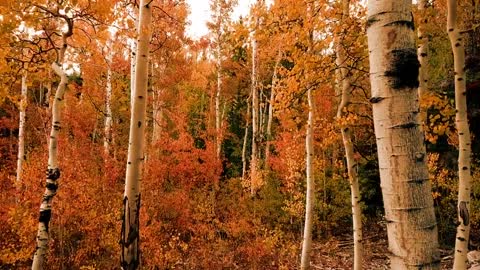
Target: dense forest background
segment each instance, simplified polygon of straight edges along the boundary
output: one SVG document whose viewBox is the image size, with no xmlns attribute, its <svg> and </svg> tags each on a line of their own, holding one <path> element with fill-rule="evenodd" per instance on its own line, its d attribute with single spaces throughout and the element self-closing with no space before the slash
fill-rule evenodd
<svg viewBox="0 0 480 270">
<path fill-rule="evenodd" d="M 361 196 L 362 221 L 366 238 L 383 234 L 385 223 L 370 95 L 366 8 L 362 1 L 350 1 L 349 16 L 344 16 L 342 1 L 314 1 L 276 0 L 269 4 L 259 1 L 252 6 L 247 17 L 234 21 L 229 18 L 236 1 L 211 0 L 212 17 L 209 23 L 210 34 L 196 41 L 185 35 L 189 6 L 182 0 L 154 1 L 148 77 L 147 115 L 140 218 L 141 263 L 145 269 L 295 269 L 299 264 L 304 226 L 306 191 L 305 139 L 308 119 L 308 90 L 315 102 L 313 133 L 313 177 L 315 185 L 313 241 L 319 244 L 343 240 L 350 253 L 352 228 L 350 186 L 341 131 L 347 125 L 351 130 Z M 0 2 L 0 202 L 0 269 L 26 269 L 32 264 L 38 220 L 38 210 L 44 188 L 54 93 L 61 80 L 49 66 L 57 59 L 65 23 L 71 21 L 73 26 L 63 66 L 69 79 L 62 106 L 63 120 L 58 139 L 60 178 L 49 229 L 50 237 L 45 269 L 113 269 L 118 267 L 122 221 L 122 195 L 124 191 L 131 110 L 132 42 L 135 38 L 136 3 L 128 1 L 8 1 Z M 420 112 L 428 155 L 428 165 L 441 248 L 453 251 L 457 218 L 458 167 L 458 141 L 455 121 L 453 56 L 447 33 L 446 0 L 435 0 L 420 11 L 415 4 L 412 11 L 416 26 L 422 25 L 428 44 L 428 88 L 421 99 Z M 479 167 L 480 139 L 480 6 L 478 1 L 458 1 L 459 24 L 465 41 L 468 114 L 472 138 L 472 198 L 470 214 L 471 230 L 470 249 L 480 248 L 480 172 Z M 338 118 L 342 78 L 337 59 L 339 46 L 346 55 L 343 65 L 352 84 L 351 101 Z M 21 107 L 25 108 L 24 149 L 22 175 L 16 179 Z M 256 133 L 252 140 L 252 87 L 256 92 L 257 110 Z M 22 100 L 22 76 L 29 96 Z"/>
</svg>

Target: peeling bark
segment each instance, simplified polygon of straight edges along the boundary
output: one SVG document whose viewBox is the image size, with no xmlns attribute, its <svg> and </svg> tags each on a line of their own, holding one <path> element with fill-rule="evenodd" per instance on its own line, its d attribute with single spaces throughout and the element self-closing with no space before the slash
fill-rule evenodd
<svg viewBox="0 0 480 270">
<path fill-rule="evenodd" d="M 458 205 L 458 223 L 456 236 L 454 262 L 453 269 L 458 270 L 466 269 L 467 263 L 468 244 L 470 229 L 469 219 L 471 184 L 471 138 L 468 121 L 467 114 L 466 85 L 465 60 L 465 50 L 464 39 L 458 28 L 457 17 L 457 1 L 453 0 L 449 0 L 447 5 L 448 9 L 447 24 L 447 30 L 453 52 L 454 60 L 455 88 L 456 126 L 459 142 L 458 170 L 459 180 Z"/>
<path fill-rule="evenodd" d="M 373 115 L 378 154 L 382 193 L 384 202 L 391 264 L 391 269 L 440 269 L 440 260 L 438 246 L 437 224 L 434 213 L 433 201 L 426 162 L 426 151 L 418 114 L 419 108 L 417 96 L 419 66 L 413 33 L 412 0 L 399 0 L 379 1 L 369 0 L 368 5 L 367 32 L 369 51 Z"/>
<path fill-rule="evenodd" d="M 138 269 L 140 264 L 139 225 L 138 217 L 140 212 L 140 205 L 142 173 L 142 166 L 144 162 L 145 127 L 147 100 L 148 68 L 149 46 L 151 35 L 152 8 L 149 1 L 141 0 L 140 3 L 139 26 L 139 32 L 137 45 L 134 96 L 131 118 L 129 140 L 124 201 L 124 211 L 122 229 L 122 233 L 120 241 L 121 247 L 121 267 L 125 270 L 129 270 Z"/>
</svg>

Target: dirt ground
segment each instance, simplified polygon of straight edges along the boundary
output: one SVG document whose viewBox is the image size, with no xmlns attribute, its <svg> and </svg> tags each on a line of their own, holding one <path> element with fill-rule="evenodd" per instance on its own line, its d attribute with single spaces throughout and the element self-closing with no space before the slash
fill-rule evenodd
<svg viewBox="0 0 480 270">
<path fill-rule="evenodd" d="M 353 269 L 353 238 L 349 235 L 343 235 L 322 243 L 314 243 L 312 247 L 312 269 L 333 270 Z M 375 228 L 365 234 L 364 239 L 364 248 L 365 252 L 364 257 L 364 269 L 369 270 L 378 270 L 389 269 L 388 248 L 386 231 L 381 228 Z M 453 259 L 453 250 L 445 250 L 441 249 L 440 251 L 442 259 L 441 265 L 441 269 L 452 269 Z"/>
</svg>

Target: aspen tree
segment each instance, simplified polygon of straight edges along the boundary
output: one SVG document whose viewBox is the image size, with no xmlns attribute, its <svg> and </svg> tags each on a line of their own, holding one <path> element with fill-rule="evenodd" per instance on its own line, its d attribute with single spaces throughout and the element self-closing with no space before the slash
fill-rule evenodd
<svg viewBox="0 0 480 270">
<path fill-rule="evenodd" d="M 471 182 L 471 138 L 467 116 L 466 86 L 465 65 L 465 51 L 464 40 L 458 28 L 457 15 L 457 1 L 453 0 L 447 2 L 448 13 L 447 20 L 447 30 L 453 52 L 454 60 L 454 72 L 456 118 L 455 122 L 459 140 L 458 171 L 459 179 L 457 211 L 458 211 L 458 223 L 456 236 L 454 262 L 453 269 L 458 270 L 466 269 L 467 265 L 467 257 L 470 226 L 470 204 Z"/>
<path fill-rule="evenodd" d="M 308 98 L 308 118 L 306 132 L 306 172 L 307 192 L 306 196 L 305 217 L 305 221 L 303 239 L 301 261 L 301 269 L 305 270 L 310 268 L 311 245 L 312 239 L 313 213 L 314 195 L 313 161 L 314 156 L 313 141 L 314 110 L 314 101 L 312 95 L 312 91 L 310 87 L 307 92 Z"/>
<path fill-rule="evenodd" d="M 257 62 L 257 42 L 255 36 L 255 31 L 253 31 L 251 35 L 252 57 L 251 85 L 252 107 L 251 105 L 252 121 L 252 139 L 250 169 L 250 177 L 251 181 L 250 186 L 251 190 L 251 194 L 254 194 L 257 187 L 259 185 L 258 180 L 258 168 L 259 170 L 258 161 L 258 132 L 259 122 L 258 124 L 259 116 L 259 101 L 257 85 Z"/>
<path fill-rule="evenodd" d="M 22 72 L 21 87 L 21 100 L 20 104 L 19 125 L 18 152 L 17 159 L 17 163 L 16 180 L 17 184 L 21 182 L 22 172 L 23 161 L 25 160 L 25 121 L 26 110 L 27 104 L 27 89 L 28 91 L 27 82 L 27 72 L 26 70 Z"/>
<path fill-rule="evenodd" d="M 421 126 L 419 120 L 419 107 L 417 95 L 419 66 L 413 33 L 414 28 L 411 10 L 412 0 L 386 0 L 380 1 L 368 0 L 367 28 L 372 96 L 370 100 L 372 104 L 375 133 L 377 144 L 380 176 L 387 228 L 391 265 L 391 269 L 439 269 L 440 263 L 438 244 L 437 226 L 433 206 L 433 201 L 426 162 L 426 153 Z"/>
<path fill-rule="evenodd" d="M 250 121 L 250 111 L 251 113 L 250 107 L 251 109 L 250 96 L 247 100 L 247 111 L 246 124 L 245 126 L 242 150 L 242 178 L 245 182 L 246 179 L 247 173 L 247 146 L 249 129 Z"/>
<path fill-rule="evenodd" d="M 110 39 L 107 44 L 107 48 L 109 49 L 106 60 L 107 64 L 106 92 L 105 105 L 106 110 L 105 111 L 105 116 L 104 139 L 104 151 L 106 156 L 110 156 L 110 147 L 112 140 L 112 111 L 111 107 L 112 87 L 112 64 L 113 52 L 112 43 Z"/>
<path fill-rule="evenodd" d="M 352 135 L 352 127 L 342 123 L 341 128 L 342 139 L 345 151 L 345 156 L 347 163 L 348 178 L 349 178 L 351 193 L 352 214 L 353 226 L 354 252 L 354 270 L 362 270 L 363 249 L 362 214 L 360 204 L 361 195 L 360 192 L 358 178 L 358 165 L 354 157 L 354 151 Z M 347 110 L 351 100 L 352 85 L 347 64 L 347 59 L 344 44 L 342 44 L 342 37 L 338 36 L 336 38 L 336 64 L 339 71 L 337 74 L 341 90 L 341 98 L 337 113 L 337 119 L 340 120 L 347 115 Z M 342 29 L 345 24 L 345 20 L 349 17 L 350 1 L 348 0 L 340 0 L 342 11 L 340 26 Z"/>
<path fill-rule="evenodd" d="M 65 15 L 53 12 L 42 6 L 35 6 L 39 9 L 55 17 L 61 18 L 66 21 L 67 31 L 62 33 L 62 45 L 58 51 L 56 62 L 53 62 L 51 66 L 53 71 L 61 78 L 57 88 L 54 99 L 51 105 L 52 113 L 52 125 L 50 133 L 48 163 L 46 179 L 46 187 L 40 207 L 40 214 L 36 242 L 36 248 L 33 259 L 32 266 L 33 270 L 42 270 L 48 246 L 49 232 L 49 224 L 52 213 L 52 198 L 56 195 L 58 187 L 58 180 L 60 177 L 60 170 L 58 162 L 58 137 L 62 121 L 61 109 L 68 80 L 66 73 L 63 66 L 66 50 L 68 46 L 67 39 L 73 35 L 73 28 L 74 24 L 73 19 Z"/>
<path fill-rule="evenodd" d="M 275 64 L 273 73 L 270 96 L 268 104 L 269 104 L 268 109 L 268 115 L 266 131 L 266 136 L 267 140 L 265 150 L 265 165 L 268 166 L 268 162 L 270 154 L 270 145 L 272 138 L 272 127 L 274 108 L 274 104 L 277 84 L 278 82 L 278 71 L 280 64 L 282 53 L 279 49 L 277 58 Z"/>
<path fill-rule="evenodd" d="M 314 130 L 315 120 L 314 116 L 315 106 L 312 94 L 312 86 L 307 86 L 308 112 L 308 116 L 306 128 L 305 144 L 306 154 L 306 180 L 307 188 L 306 193 L 305 216 L 305 220 L 303 238 L 300 270 L 310 270 L 312 236 L 314 211 L 313 211 L 315 199 L 315 184 L 313 168 L 314 152 Z M 314 42 L 313 38 L 314 28 L 313 24 L 314 16 L 315 2 L 311 2 L 307 7 L 307 17 L 312 27 L 308 31 L 308 46 L 306 52 L 309 56 L 314 50 Z M 309 76 L 306 75 L 305 79 L 308 83 Z"/>
<path fill-rule="evenodd" d="M 131 116 L 129 140 L 126 175 L 125 192 L 123 201 L 124 207 L 123 220 L 120 243 L 121 245 L 121 267 L 125 270 L 129 270 L 138 269 L 140 262 L 140 248 L 139 241 L 140 237 L 139 224 L 139 219 L 141 200 L 141 194 L 140 190 L 142 177 L 142 166 L 144 159 L 144 139 L 145 129 L 147 93 L 149 45 L 152 31 L 151 27 L 152 11 L 151 1 L 145 0 L 141 0 L 140 5 L 138 33 L 135 73 L 135 82 L 133 106 L 131 112 Z"/>
</svg>

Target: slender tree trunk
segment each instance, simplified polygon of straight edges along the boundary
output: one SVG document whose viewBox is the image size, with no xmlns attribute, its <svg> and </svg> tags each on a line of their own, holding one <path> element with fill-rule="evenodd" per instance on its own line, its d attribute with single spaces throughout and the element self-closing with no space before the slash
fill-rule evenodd
<svg viewBox="0 0 480 270">
<path fill-rule="evenodd" d="M 346 125 L 342 125 L 341 128 L 342 139 L 345 151 L 345 155 L 347 163 L 347 168 L 350 185 L 351 193 L 352 216 L 353 224 L 354 254 L 354 270 L 362 270 L 363 250 L 362 214 L 361 212 L 360 201 L 361 197 L 358 180 L 358 165 L 354 157 L 354 151 L 351 126 Z M 347 115 L 347 109 L 351 100 L 352 85 L 351 84 L 347 61 L 346 53 L 342 43 L 342 37 L 338 36 L 336 38 L 336 62 L 339 72 L 336 73 L 339 82 L 341 86 L 341 99 L 337 113 L 337 118 L 339 120 Z M 349 0 L 342 0 L 342 17 L 340 23 L 340 28 L 345 24 L 345 19 L 349 17 Z"/>
<path fill-rule="evenodd" d="M 255 32 L 253 32 L 251 37 L 252 39 L 252 70 L 251 74 L 252 108 L 252 148 L 250 169 L 251 185 L 251 194 L 255 193 L 256 189 L 259 185 L 258 160 L 258 129 L 259 125 L 258 120 L 259 112 L 259 105 L 257 83 L 256 65 L 257 55 L 257 43 L 255 37 Z"/>
<path fill-rule="evenodd" d="M 49 225 L 52 209 L 52 199 L 56 194 L 58 187 L 58 180 L 60 176 L 60 169 L 58 163 L 58 136 L 61 126 L 61 109 L 68 80 L 65 72 L 60 64 L 55 62 L 51 64 L 54 71 L 61 79 L 56 91 L 55 97 L 52 104 L 52 124 L 49 142 L 49 151 L 48 166 L 46 180 L 46 187 L 40 207 L 40 213 L 36 243 L 36 249 L 33 260 L 32 266 L 32 270 L 42 270 L 48 245 L 49 233 Z"/>
<path fill-rule="evenodd" d="M 139 227 L 139 221 L 141 194 L 140 189 L 142 177 L 142 166 L 144 159 L 144 141 L 146 115 L 147 99 L 148 69 L 149 45 L 151 37 L 151 28 L 152 8 L 149 1 L 145 0 L 141 0 L 139 5 L 140 9 L 139 20 L 139 32 L 137 45 L 134 96 L 133 109 L 132 107 L 129 139 L 124 200 L 124 208 L 122 230 L 120 243 L 121 245 L 121 267 L 125 270 L 129 270 L 138 269 L 140 262 L 140 249 L 139 240 L 140 236 Z"/>
<path fill-rule="evenodd" d="M 220 29 L 219 31 L 217 41 L 217 49 L 216 47 L 217 53 L 217 86 L 215 100 L 215 113 L 216 119 L 215 117 L 216 140 L 216 155 L 218 160 L 220 160 L 221 152 L 222 139 L 221 122 L 222 121 L 221 116 L 221 108 L 220 110 L 221 103 L 222 77 L 221 72 L 222 74 L 221 59 L 221 44 Z"/>
<path fill-rule="evenodd" d="M 467 257 L 470 226 L 470 204 L 471 182 L 471 139 L 467 116 L 466 88 L 465 59 L 465 53 L 464 40 L 458 28 L 457 19 L 457 1 L 453 0 L 449 0 L 448 3 L 447 29 L 450 40 L 454 58 L 455 90 L 456 118 L 456 127 L 458 134 L 459 141 L 458 172 L 459 177 L 458 208 L 458 223 L 456 236 L 454 262 L 453 269 L 458 270 L 466 269 L 467 265 Z"/>
<path fill-rule="evenodd" d="M 249 131 L 250 117 L 250 101 L 251 100 L 247 99 L 247 115 L 246 119 L 245 132 L 243 140 L 242 155 L 242 178 L 245 182 L 246 179 L 247 173 L 247 152 L 246 154 L 247 147 L 248 135 Z"/>
<path fill-rule="evenodd" d="M 19 131 L 18 148 L 17 163 L 16 180 L 17 184 L 21 182 L 22 174 L 22 166 L 25 159 L 25 145 L 24 141 L 25 125 L 25 119 L 27 103 L 28 102 L 27 97 L 27 71 L 24 71 L 22 75 L 21 98 L 20 108 L 19 121 Z"/>
<path fill-rule="evenodd" d="M 265 167 L 266 165 L 268 168 L 268 164 L 270 153 L 270 144 L 272 140 L 272 127 L 274 108 L 275 94 L 278 78 L 278 69 L 280 64 L 282 53 L 279 49 L 277 58 L 275 63 L 273 75 L 272 79 L 271 90 L 269 101 L 269 107 L 267 125 L 266 132 L 266 136 L 267 142 L 266 140 L 265 157 Z"/>
<path fill-rule="evenodd" d="M 440 264 L 437 229 L 426 160 L 426 153 L 421 126 L 418 117 L 419 106 L 417 96 L 419 63 L 413 33 L 413 17 L 411 12 L 412 4 L 411 0 L 390 0 L 380 1 L 368 0 L 367 29 L 368 44 L 370 53 L 370 75 L 371 81 L 373 114 L 378 153 L 380 177 L 385 210 L 391 265 L 391 269 L 439 269 Z"/>
<path fill-rule="evenodd" d="M 313 136 L 314 114 L 314 102 L 311 89 L 308 89 L 307 96 L 308 94 L 308 119 L 306 133 L 306 172 L 307 192 L 306 196 L 305 219 L 303 239 L 301 262 L 301 269 L 304 270 L 310 269 L 310 256 L 311 252 L 312 232 L 313 220 L 314 188 L 313 165 L 314 150 L 313 145 Z"/>
<path fill-rule="evenodd" d="M 113 51 L 110 47 L 110 52 L 108 53 L 107 60 L 107 70 L 106 93 L 106 101 L 105 105 L 106 109 L 105 116 L 104 139 L 104 148 L 105 156 L 109 157 L 110 153 L 110 147 L 112 140 L 112 112 L 111 108 L 112 86 L 112 71 L 111 67 L 112 63 Z"/>
<path fill-rule="evenodd" d="M 429 81 L 428 70 L 428 53 L 429 39 L 425 32 L 425 28 L 428 23 L 428 14 L 427 16 L 428 0 L 418 0 L 418 8 L 420 15 L 420 22 L 417 31 L 418 38 L 419 42 L 418 47 L 418 57 L 420 65 L 419 72 L 419 84 L 418 91 L 419 97 L 420 103 L 424 96 L 428 91 L 429 87 L 428 85 Z M 422 119 L 423 122 L 427 119 Z"/>
</svg>

